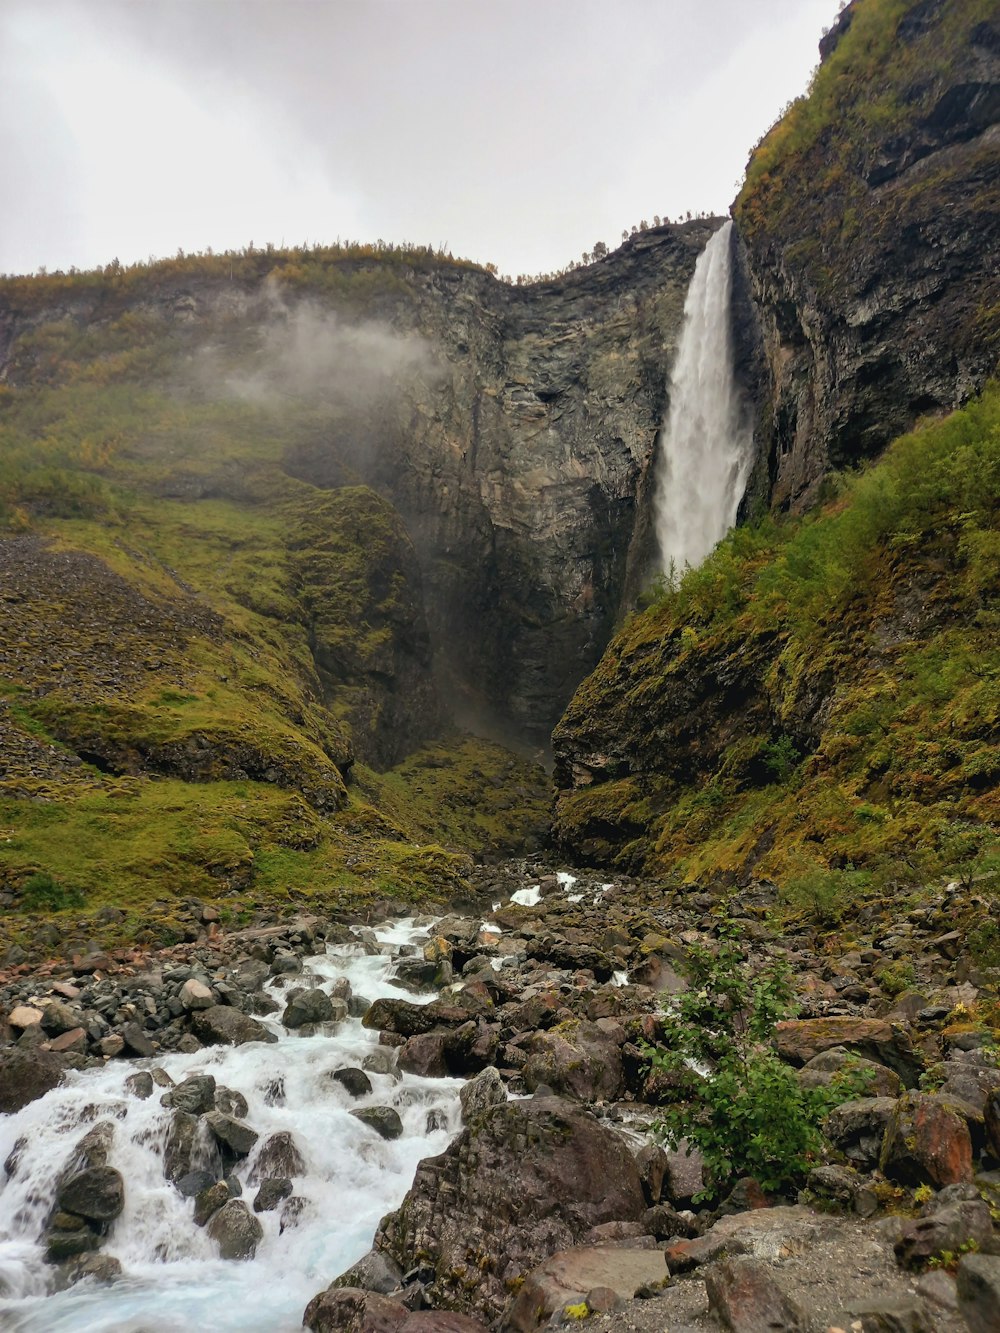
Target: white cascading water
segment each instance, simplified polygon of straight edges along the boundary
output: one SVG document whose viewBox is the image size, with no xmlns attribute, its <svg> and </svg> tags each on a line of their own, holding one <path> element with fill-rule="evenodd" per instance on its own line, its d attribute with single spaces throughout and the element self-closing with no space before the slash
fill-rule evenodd
<svg viewBox="0 0 1000 1333">
<path fill-rule="evenodd" d="M 185 1333 L 198 1329 L 237 1333 L 288 1333 L 299 1328 L 307 1301 L 368 1250 L 380 1217 L 400 1203 L 422 1158 L 442 1152 L 460 1127 L 459 1080 L 369 1073 L 373 1092 L 355 1101 L 329 1074 L 345 1065 L 357 1065 L 378 1043 L 378 1034 L 363 1029 L 359 1019 L 347 1019 L 328 1035 L 295 1036 L 272 1018 L 263 1020 L 279 1037 L 279 1043 L 221 1047 L 144 1062 L 111 1061 L 102 1069 L 70 1075 L 65 1084 L 11 1116 L 0 1116 L 0 1163 L 21 1139 L 27 1140 L 12 1178 L 5 1183 L 0 1169 L 0 1327 L 7 1333 Z M 176 1081 L 203 1071 L 245 1096 L 250 1108 L 244 1119 L 260 1136 L 256 1149 L 235 1171 L 251 1201 L 254 1157 L 271 1133 L 290 1130 L 306 1163 L 307 1175 L 295 1181 L 295 1193 L 308 1201 L 297 1224 L 280 1233 L 277 1210 L 257 1215 L 265 1233 L 252 1262 L 223 1261 L 207 1233 L 192 1222 L 193 1204 L 164 1179 L 162 1153 L 172 1112 L 159 1105 L 160 1087 L 146 1101 L 129 1094 L 124 1084 L 128 1075 L 155 1062 Z M 101 1251 L 121 1260 L 124 1276 L 104 1288 L 85 1281 L 63 1292 L 52 1292 L 53 1271 L 39 1242 L 61 1170 L 83 1133 L 101 1119 L 115 1122 L 110 1162 L 124 1177 L 126 1203 Z M 304 963 L 312 984 L 330 991 L 338 978 L 347 977 L 355 993 L 373 999 L 392 994 L 423 1003 L 434 997 L 403 992 L 392 980 L 399 948 L 427 935 L 406 921 L 391 923 L 376 933 L 384 952 L 370 956 L 361 945 L 334 946 Z M 395 1107 L 405 1128 L 402 1138 L 389 1143 L 348 1113 L 370 1104 Z M 281 1075 L 284 1096 L 275 1097 L 274 1080 Z M 282 993 L 273 982 L 269 989 L 280 1002 Z"/>
<path fill-rule="evenodd" d="M 662 570 L 675 578 L 702 562 L 735 522 L 752 466 L 752 418 L 750 408 L 735 379 L 731 328 L 732 250 L 730 221 L 713 234 L 699 258 L 686 297 L 683 323 L 676 357 L 670 376 L 670 403 L 663 434 L 655 490 L 655 524 Z"/>
</svg>

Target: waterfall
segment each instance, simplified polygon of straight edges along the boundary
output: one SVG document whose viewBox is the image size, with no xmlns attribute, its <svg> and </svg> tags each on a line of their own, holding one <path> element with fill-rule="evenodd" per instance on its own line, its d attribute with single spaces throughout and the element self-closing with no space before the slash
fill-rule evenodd
<svg viewBox="0 0 1000 1333">
<path fill-rule="evenodd" d="M 670 377 L 669 410 L 662 434 L 662 445 L 655 482 L 654 517 L 662 570 L 680 575 L 686 566 L 699 565 L 733 524 L 749 477 L 752 461 L 752 418 L 749 406 L 735 379 L 731 329 L 731 221 L 715 232 L 698 259 L 686 298 L 680 341 Z"/>
</svg>

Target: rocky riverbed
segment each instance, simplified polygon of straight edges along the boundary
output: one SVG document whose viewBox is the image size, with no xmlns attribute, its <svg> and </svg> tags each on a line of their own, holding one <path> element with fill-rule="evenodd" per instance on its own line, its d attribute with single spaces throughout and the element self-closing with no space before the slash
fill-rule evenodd
<svg viewBox="0 0 1000 1333">
<path fill-rule="evenodd" d="M 807 1086 L 827 1085 L 851 1054 L 868 1072 L 865 1094 L 835 1108 L 825 1124 L 830 1147 L 794 1196 L 768 1199 L 752 1180 L 704 1200 L 698 1155 L 660 1147 L 649 1128 L 672 1090 L 647 1055 L 662 1033 L 661 1006 L 684 987 L 685 949 L 715 941 L 720 921 L 713 896 L 523 862 L 477 870 L 475 897 L 445 916 L 371 926 L 309 918 L 231 934 L 204 920 L 199 940 L 153 955 L 105 955 L 8 970 L 0 983 L 0 1150 L 0 1310 L 16 1330 L 153 1328 L 292 1329 L 339 1330 L 459 1333 L 488 1328 L 520 1332 L 581 1319 L 600 1329 L 1000 1329 L 1000 1077 L 989 1019 L 996 1014 L 992 978 L 973 964 L 954 923 L 976 907 L 974 890 L 947 885 L 914 905 L 873 903 L 850 930 L 819 936 L 809 922 L 776 928 L 766 885 L 742 896 L 736 920 L 751 955 L 790 966 L 801 1008 L 775 1032 L 778 1051 Z"/>
</svg>

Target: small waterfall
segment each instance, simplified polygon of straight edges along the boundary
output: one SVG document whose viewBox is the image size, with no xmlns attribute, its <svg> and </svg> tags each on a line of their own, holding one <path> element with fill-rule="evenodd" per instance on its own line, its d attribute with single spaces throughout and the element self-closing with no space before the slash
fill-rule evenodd
<svg viewBox="0 0 1000 1333">
<path fill-rule="evenodd" d="M 700 564 L 734 523 L 752 466 L 752 418 L 749 406 L 735 379 L 731 329 L 732 225 L 729 221 L 712 236 L 698 260 L 686 298 L 680 341 L 670 377 L 670 405 L 663 433 L 655 487 L 655 524 L 662 570 L 680 575 L 686 567 Z"/>
</svg>

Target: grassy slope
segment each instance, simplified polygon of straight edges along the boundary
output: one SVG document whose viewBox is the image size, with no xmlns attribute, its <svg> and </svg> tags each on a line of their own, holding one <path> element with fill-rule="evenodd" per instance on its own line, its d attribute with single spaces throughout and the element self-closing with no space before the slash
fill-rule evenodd
<svg viewBox="0 0 1000 1333">
<path fill-rule="evenodd" d="M 447 893 L 460 877 L 466 853 L 533 839 L 543 816 L 545 775 L 492 746 L 457 740 L 425 768 L 419 756 L 394 774 L 361 771 L 348 792 L 341 778 L 352 758 L 351 721 L 375 710 L 365 673 L 391 671 L 391 629 L 414 590 L 407 583 L 408 541 L 392 508 L 361 486 L 322 492 L 284 473 L 287 452 L 332 426 L 315 401 L 246 402 L 212 397 L 185 369 L 194 346 L 189 328 L 144 305 L 160 280 L 206 277 L 220 260 L 179 260 L 152 270 L 0 282 L 0 294 L 36 321 L 13 347 L 11 385 L 0 386 L 0 593 L 9 596 L 0 630 L 0 893 L 7 890 L 6 934 L 24 934 L 18 891 L 33 872 L 44 872 L 87 904 L 78 932 L 96 931 L 90 912 L 108 904 L 129 910 L 119 933 L 170 936 L 185 896 L 225 897 L 234 912 L 292 900 L 339 908 L 389 894 L 405 898 Z M 341 265 L 312 256 L 285 258 L 286 279 L 314 283 L 355 307 L 401 281 L 401 258 L 352 255 Z M 96 287 L 110 306 L 96 323 L 61 317 L 58 303 Z M 221 330 L 232 365 L 254 359 L 252 329 L 243 334 L 237 319 Z M 511 780 L 521 796 L 485 801 L 482 818 L 461 807 L 479 787 L 507 792 Z M 318 635 L 327 651 L 322 682 L 311 650 Z M 101 760 L 101 770 L 75 761 L 73 751 Z"/>
<path fill-rule="evenodd" d="M 698 877 L 753 872 L 787 879 L 854 863 L 890 878 L 971 860 L 996 839 L 1000 769 L 1000 589 L 1000 390 L 992 388 L 980 402 L 898 440 L 879 464 L 833 483 L 834 497 L 807 519 L 765 522 L 733 532 L 707 562 L 623 628 L 594 674 L 582 685 L 554 737 L 565 785 L 568 758 L 601 754 L 596 785 L 562 792 L 556 821 L 560 838 L 586 847 L 595 859 Z"/>
</svg>

